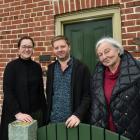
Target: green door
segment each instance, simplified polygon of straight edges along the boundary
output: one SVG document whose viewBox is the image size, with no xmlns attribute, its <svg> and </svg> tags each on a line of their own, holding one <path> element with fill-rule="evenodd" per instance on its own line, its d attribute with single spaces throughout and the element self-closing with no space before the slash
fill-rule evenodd
<svg viewBox="0 0 140 140">
<path fill-rule="evenodd" d="M 112 36 L 112 19 L 110 18 L 106 19 L 94 20 L 92 20 L 75 23 L 69 24 L 65 24 L 64 27 L 64 35 L 66 35 L 69 39 L 71 43 L 71 53 L 72 55 L 80 60 L 86 64 L 87 64 L 91 72 L 93 71 L 96 64 L 97 60 L 95 52 L 95 45 L 97 41 L 98 40 L 102 37 L 107 36 Z"/>
</svg>

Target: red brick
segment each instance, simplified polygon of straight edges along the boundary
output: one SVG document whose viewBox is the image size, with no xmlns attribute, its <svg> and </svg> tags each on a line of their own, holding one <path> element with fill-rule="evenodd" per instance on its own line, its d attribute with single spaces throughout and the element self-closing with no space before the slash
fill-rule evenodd
<svg viewBox="0 0 140 140">
<path fill-rule="evenodd" d="M 23 9 L 25 10 L 21 10 L 21 14 L 30 13 L 33 11 L 30 9 Z"/>
<path fill-rule="evenodd" d="M 7 57 L 10 58 L 15 58 L 16 56 L 16 54 L 7 54 Z"/>
<path fill-rule="evenodd" d="M 25 4 L 32 3 L 34 1 L 32 0 L 22 0 L 21 3 L 21 4 Z"/>
<path fill-rule="evenodd" d="M 0 0 L 0 4 L 3 4 L 4 1 L 2 0 Z"/>
<path fill-rule="evenodd" d="M 33 8 L 33 12 L 37 12 L 44 11 L 45 7 L 41 6 L 42 7 L 37 7 Z"/>
<path fill-rule="evenodd" d="M 30 13 L 28 13 L 24 15 L 24 18 L 28 19 L 27 18 L 29 19 L 30 17 Z"/>
<path fill-rule="evenodd" d="M 38 36 L 40 37 L 35 37 L 34 40 L 37 41 L 45 41 L 45 37 Z"/>
<path fill-rule="evenodd" d="M 43 46 L 44 43 L 42 42 L 37 42 L 36 45 L 37 47 L 42 46 Z M 44 47 L 44 49 L 45 49 L 45 48 Z M 35 48 L 35 50 L 36 50 L 36 49 Z"/>
<path fill-rule="evenodd" d="M 79 0 L 75 0 L 76 2 L 76 10 L 80 10 L 80 4 Z"/>
<path fill-rule="evenodd" d="M 136 7 L 135 10 L 135 12 L 140 12 L 140 7 Z"/>
<path fill-rule="evenodd" d="M 20 10 L 25 9 L 25 5 L 22 5 L 15 7 L 15 10 Z"/>
<path fill-rule="evenodd" d="M 21 24 L 22 22 L 22 20 L 16 20 L 12 21 L 13 26 L 15 24 Z"/>
<path fill-rule="evenodd" d="M 126 7 L 131 7 L 140 6 L 140 1 L 134 1 L 126 3 Z"/>
<path fill-rule="evenodd" d="M 54 3 L 54 9 L 56 15 L 57 13 L 58 15 L 59 11 L 57 3 Z"/>
<path fill-rule="evenodd" d="M 134 9 L 132 8 L 125 8 L 127 9 L 123 9 L 121 10 L 122 14 L 127 14 L 135 12 L 134 11 Z"/>
<path fill-rule="evenodd" d="M 9 30 L 4 30 L 6 31 L 2 31 L 2 35 L 12 34 L 11 33 L 11 31 Z"/>
<path fill-rule="evenodd" d="M 124 2 L 132 2 L 132 0 L 121 0 L 122 4 Z"/>
<path fill-rule="evenodd" d="M 102 6 L 106 6 L 107 4 L 107 0 L 102 0 Z"/>
<path fill-rule="evenodd" d="M 23 23 L 26 23 L 33 22 L 33 18 L 26 18 L 28 19 L 23 19 Z"/>
<path fill-rule="evenodd" d="M 0 13 L 0 17 L 2 17 L 9 16 L 9 12 L 4 12 L 6 13 Z"/>
<path fill-rule="evenodd" d="M 40 1 L 39 3 L 38 1 L 38 6 L 42 6 L 49 5 L 49 1 Z"/>
<path fill-rule="evenodd" d="M 16 27 L 21 28 L 27 28 L 28 26 L 27 22 L 26 24 L 24 23 L 19 25 Z"/>
<path fill-rule="evenodd" d="M 31 3 L 27 5 L 26 4 L 26 9 L 30 8 L 29 9 L 36 7 L 37 7 L 37 3 Z"/>
<path fill-rule="evenodd" d="M 74 0 L 71 0 L 70 5 L 70 7 L 71 11 L 75 11 L 75 5 Z M 68 1 L 65 1 L 65 10 L 67 13 L 69 9 L 69 5 Z"/>
<path fill-rule="evenodd" d="M 37 12 L 37 16 L 42 16 L 43 14 L 43 12 Z"/>
<path fill-rule="evenodd" d="M 85 0 L 82 0 L 81 3 L 81 9 L 85 9 Z"/>
<path fill-rule="evenodd" d="M 138 20 L 136 20 L 136 25 L 140 25 L 140 19 Z"/>
<path fill-rule="evenodd" d="M 0 67 L 5 67 L 7 65 L 4 63 L 0 63 Z"/>
<path fill-rule="evenodd" d="M 18 0 L 19 1 L 10 3 L 10 6 L 14 6 L 15 7 L 20 5 L 20 1 Z"/>
<path fill-rule="evenodd" d="M 14 2 L 14 0 L 4 0 L 4 3 L 7 3 Z"/>
<path fill-rule="evenodd" d="M 101 0 L 96 0 L 96 7 L 97 7 L 101 6 L 102 2 Z"/>
<path fill-rule="evenodd" d="M 0 5 L 0 9 L 3 8 L 11 7 L 10 6 L 10 4 L 9 3 L 5 3 Z"/>
<path fill-rule="evenodd" d="M 127 27 L 127 31 L 129 32 L 133 32 L 140 31 L 140 26 L 134 26 L 132 27 Z"/>
<path fill-rule="evenodd" d="M 122 25 L 125 26 L 134 26 L 136 21 L 134 20 L 130 20 L 132 21 L 126 21 L 122 22 Z"/>
<path fill-rule="evenodd" d="M 36 17 L 35 16 L 34 21 L 45 21 L 46 20 L 46 16 L 38 16 L 40 17 Z"/>
<path fill-rule="evenodd" d="M 65 0 L 65 12 L 70 12 L 69 9 L 69 4 L 68 0 Z M 75 7 L 74 2 L 74 0 L 71 0 L 70 7 L 71 11 L 74 11 L 75 10 L 74 5 Z"/>
<path fill-rule="evenodd" d="M 35 2 L 39 2 L 43 0 L 33 0 L 33 4 Z"/>
<path fill-rule="evenodd" d="M 10 16 L 15 15 L 19 15 L 20 13 L 20 11 L 18 9 L 17 11 L 13 11 L 13 13 L 11 10 L 10 15 Z"/>
<path fill-rule="evenodd" d="M 114 0 L 114 4 L 119 4 L 120 2 L 120 0 Z"/>
<path fill-rule="evenodd" d="M 38 47 L 38 46 L 42 46 L 43 44 L 43 42 L 41 42 L 40 41 L 35 49 L 35 51 L 40 52 L 40 51 L 44 51 L 47 50 L 43 47 Z M 42 45 L 39 44 L 41 43 Z"/>
<path fill-rule="evenodd" d="M 113 0 L 108 0 L 108 5 L 109 5 L 113 4 Z"/>
<path fill-rule="evenodd" d="M 15 25 L 9 25 L 11 26 L 7 26 L 7 30 L 17 29 L 16 28 L 18 27 Z"/>
<path fill-rule="evenodd" d="M 12 53 L 16 54 L 18 51 L 18 49 L 13 49 L 12 48 L 11 53 Z M 17 44 L 16 43 L 16 48 L 17 48 Z"/>
<path fill-rule="evenodd" d="M 25 28 L 27 29 L 23 29 L 23 33 L 33 32 L 35 30 L 32 28 Z"/>
<path fill-rule="evenodd" d="M 136 48 L 135 46 L 124 46 L 125 50 L 129 51 L 133 51 L 137 49 Z"/>
<path fill-rule="evenodd" d="M 126 19 L 128 20 L 133 19 L 140 19 L 140 14 L 128 14 L 130 15 L 126 15 Z"/>
<path fill-rule="evenodd" d="M 64 13 L 64 9 L 63 2 L 64 1 L 60 0 L 59 1 L 60 13 Z"/>
<path fill-rule="evenodd" d="M 17 38 L 17 35 L 7 35 L 7 39 L 11 39 Z M 8 42 L 9 40 L 6 41 Z M 10 43 L 9 42 L 9 44 L 10 44 Z"/>
<path fill-rule="evenodd" d="M 1 44 L 10 44 L 10 40 L 1 40 Z"/>
<path fill-rule="evenodd" d="M 41 33 L 39 32 L 35 32 L 35 31 L 31 33 L 28 34 L 31 36 L 40 36 Z"/>
<path fill-rule="evenodd" d="M 133 38 L 136 37 L 136 33 L 125 33 L 127 34 L 122 34 L 123 39 Z"/>
<path fill-rule="evenodd" d="M 8 7 L 4 9 L 4 12 L 9 12 L 14 11 L 14 7 Z"/>
</svg>

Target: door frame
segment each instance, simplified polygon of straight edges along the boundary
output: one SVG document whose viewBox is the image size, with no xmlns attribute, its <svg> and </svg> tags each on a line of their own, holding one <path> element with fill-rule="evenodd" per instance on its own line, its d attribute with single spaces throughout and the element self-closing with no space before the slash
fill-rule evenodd
<svg viewBox="0 0 140 140">
<path fill-rule="evenodd" d="M 118 6 L 112 7 L 105 7 L 92 9 L 88 10 L 84 10 L 77 12 L 70 13 L 56 16 L 55 19 L 55 35 L 65 34 L 64 33 L 64 24 L 68 24 L 78 22 L 86 21 L 91 20 L 102 19 L 111 17 L 112 18 L 112 22 L 113 38 L 114 38 L 120 42 L 121 43 L 122 43 L 121 30 L 121 23 L 120 8 Z"/>
</svg>

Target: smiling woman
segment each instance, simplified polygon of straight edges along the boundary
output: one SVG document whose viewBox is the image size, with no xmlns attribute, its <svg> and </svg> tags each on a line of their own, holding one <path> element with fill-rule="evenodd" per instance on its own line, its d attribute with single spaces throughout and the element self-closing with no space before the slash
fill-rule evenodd
<svg viewBox="0 0 140 140">
<path fill-rule="evenodd" d="M 115 46 L 115 45 L 110 44 L 109 42 L 101 40 L 103 41 L 101 42 L 99 42 L 96 46 L 96 52 L 98 56 L 100 62 L 105 66 L 109 68 L 112 73 L 114 73 L 118 67 L 120 63 L 120 48 Z"/>
<path fill-rule="evenodd" d="M 33 53 L 34 47 L 34 43 L 33 39 L 27 36 L 25 36 L 20 39 L 18 43 L 18 48 L 19 58 L 16 59 L 8 63 L 5 69 L 4 74 L 3 83 L 4 99 L 3 103 L 2 114 L 0 130 L 0 140 L 8 140 L 8 124 L 15 120 L 17 120 L 23 122 L 32 122 L 34 119 L 38 121 L 38 125 L 39 127 L 45 124 L 45 120 L 46 118 L 45 114 L 46 110 L 46 100 L 44 94 L 44 89 L 42 75 L 42 70 L 40 65 L 31 59 L 31 57 Z"/>
<path fill-rule="evenodd" d="M 124 50 L 124 48 L 117 41 L 112 38 L 103 38 L 97 42 L 96 48 L 96 52 L 99 59 L 99 61 L 95 69 L 95 72 L 92 77 L 91 82 L 91 96 L 92 100 L 90 112 L 91 112 L 91 124 L 111 130 L 116 132 L 133 140 L 138 140 L 140 137 L 140 109 L 139 111 L 140 103 L 140 62 L 133 58 L 131 54 Z"/>
<path fill-rule="evenodd" d="M 18 45 L 19 50 L 19 54 L 22 59 L 28 59 L 32 56 L 33 52 L 34 46 L 33 40 L 31 40 L 25 37 L 25 38 L 18 42 L 20 42 Z"/>
</svg>

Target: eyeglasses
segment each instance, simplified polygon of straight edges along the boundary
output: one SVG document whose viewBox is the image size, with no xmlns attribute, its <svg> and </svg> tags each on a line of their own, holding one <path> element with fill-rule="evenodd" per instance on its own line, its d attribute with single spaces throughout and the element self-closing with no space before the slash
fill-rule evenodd
<svg viewBox="0 0 140 140">
<path fill-rule="evenodd" d="M 33 46 L 20 46 L 20 48 L 25 49 L 33 49 Z"/>
</svg>

